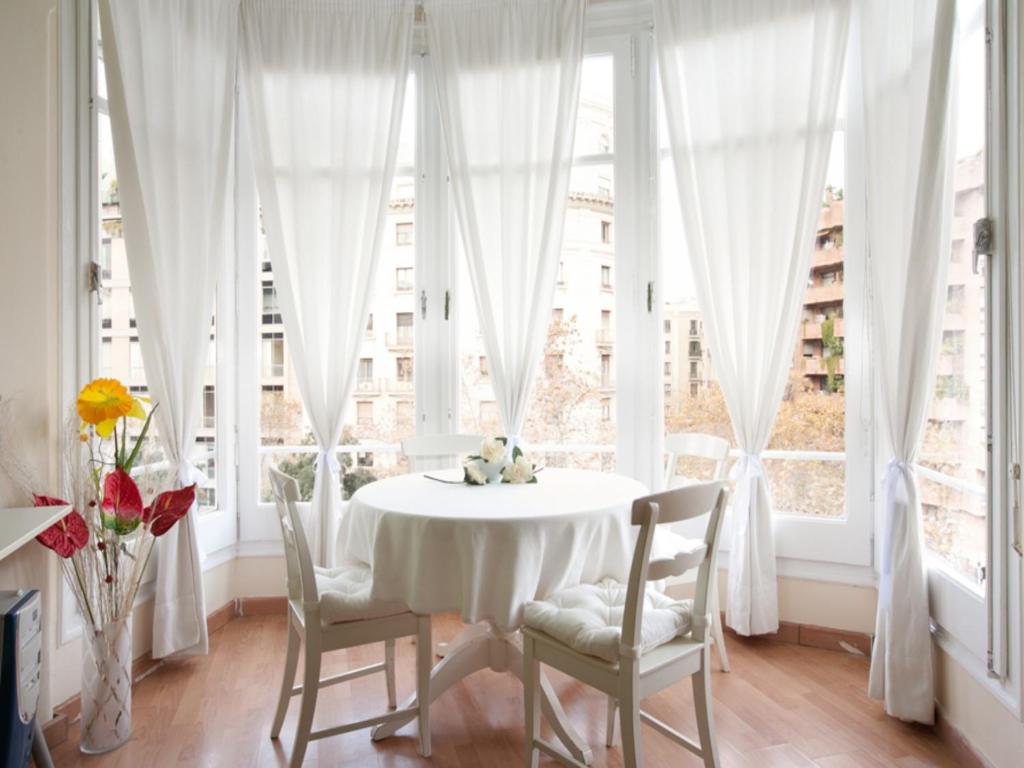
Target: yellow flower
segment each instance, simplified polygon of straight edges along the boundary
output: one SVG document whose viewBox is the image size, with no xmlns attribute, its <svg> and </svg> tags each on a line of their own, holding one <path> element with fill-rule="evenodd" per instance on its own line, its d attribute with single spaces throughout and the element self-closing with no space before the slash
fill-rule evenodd
<svg viewBox="0 0 1024 768">
<path fill-rule="evenodd" d="M 102 437 L 108 436 L 119 418 L 130 415 L 135 416 L 133 409 L 142 412 L 142 408 L 121 383 L 115 379 L 104 379 L 100 378 L 91 382 L 82 389 L 78 396 L 77 405 L 78 414 L 84 422 L 95 425 L 97 433 Z"/>
</svg>

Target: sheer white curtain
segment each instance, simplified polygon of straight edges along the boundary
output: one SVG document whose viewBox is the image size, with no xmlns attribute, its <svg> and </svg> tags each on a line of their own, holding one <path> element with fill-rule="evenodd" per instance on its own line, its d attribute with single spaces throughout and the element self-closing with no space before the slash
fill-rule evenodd
<svg viewBox="0 0 1024 768">
<path fill-rule="evenodd" d="M 242 0 L 243 72 L 250 109 L 257 183 L 290 356 L 319 450 L 307 537 L 317 565 L 333 566 L 341 498 L 336 453 L 365 326 L 393 175 L 410 53 L 414 0 Z"/>
<path fill-rule="evenodd" d="M 767 443 L 791 365 L 794 334 L 806 285 L 831 142 L 849 24 L 849 0 L 724 0 L 680 3 L 675 0 L 655 0 L 654 9 L 656 46 L 686 241 L 715 370 L 724 395 L 742 457 L 735 468 L 736 489 L 732 507 L 733 533 L 730 552 L 727 623 L 742 635 L 771 633 L 778 628 L 777 592 L 770 492 L 760 456 Z"/>
<path fill-rule="evenodd" d="M 100 0 L 100 13 L 116 168 L 139 339 L 150 395 L 159 405 L 155 420 L 162 446 L 184 485 L 206 479 L 189 461 L 196 431 L 209 341 L 216 279 L 221 261 L 230 248 L 231 193 L 234 147 L 234 102 L 239 0 Z M 206 653 L 207 635 L 201 564 L 193 511 L 157 543 L 153 656 L 158 658 L 177 653 Z"/>
<path fill-rule="evenodd" d="M 873 342 L 880 391 L 880 431 L 890 459 L 885 473 L 880 590 L 870 677 L 870 696 L 885 700 L 886 711 L 892 716 L 932 724 L 934 703 L 928 595 L 915 462 L 920 446 L 934 380 L 933 369 L 941 330 L 951 243 L 953 140 L 950 116 L 952 64 L 956 3 L 930 0 L 866 0 L 860 5 L 865 126 L 868 269 L 873 301 Z"/>
<path fill-rule="evenodd" d="M 585 0 L 424 0 L 431 63 L 437 78 L 439 103 L 458 217 L 497 402 L 505 431 L 513 443 L 517 442 L 525 421 L 532 380 L 548 326 L 559 261 L 579 91 Z"/>
</svg>

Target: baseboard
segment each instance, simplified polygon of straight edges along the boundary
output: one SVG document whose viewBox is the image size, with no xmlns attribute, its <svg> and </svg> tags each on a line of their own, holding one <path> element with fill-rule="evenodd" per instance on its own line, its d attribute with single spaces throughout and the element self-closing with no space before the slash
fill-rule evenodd
<svg viewBox="0 0 1024 768">
<path fill-rule="evenodd" d="M 275 615 L 281 614 L 285 614 L 287 610 L 287 598 L 282 596 L 277 597 L 256 597 L 238 598 L 236 601 L 238 616 Z"/>
<path fill-rule="evenodd" d="M 872 636 L 864 633 L 828 628 L 793 622 L 779 621 L 779 630 L 775 633 L 760 635 L 758 637 L 779 642 L 787 643 L 858 655 L 869 656 L 871 651 Z M 732 629 L 725 624 L 724 612 L 722 618 L 723 627 L 727 633 L 735 637 L 739 637 Z"/>
<path fill-rule="evenodd" d="M 963 735 L 946 717 L 941 707 L 936 705 L 936 713 L 935 732 L 944 743 L 948 746 L 958 765 L 962 768 L 992 768 L 991 764 L 974 749 L 970 743 Z"/>
<path fill-rule="evenodd" d="M 53 718 L 41 727 L 48 745 L 51 749 L 63 743 L 67 738 L 70 723 L 79 717 L 81 709 L 80 695 L 76 694 L 55 708 Z M 207 615 L 207 631 L 211 634 L 221 628 L 238 615 L 237 601 L 233 600 Z M 163 664 L 163 660 L 154 659 L 149 650 L 134 660 L 132 666 L 132 678 L 134 684 L 151 673 Z"/>
</svg>

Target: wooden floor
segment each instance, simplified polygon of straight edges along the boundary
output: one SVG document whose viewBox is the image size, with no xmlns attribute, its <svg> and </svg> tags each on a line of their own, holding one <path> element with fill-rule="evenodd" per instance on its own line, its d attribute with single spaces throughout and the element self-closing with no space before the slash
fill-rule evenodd
<svg viewBox="0 0 1024 768">
<path fill-rule="evenodd" d="M 954 766 L 958 765 L 930 729 L 900 724 L 884 716 L 880 704 L 866 697 L 867 663 L 864 658 L 793 645 L 729 637 L 732 674 L 714 673 L 713 691 L 723 765 L 747 768 L 810 767 L 851 768 Z M 268 734 L 280 681 L 286 643 L 284 615 L 238 618 L 211 636 L 210 656 L 165 664 L 135 686 L 134 731 L 131 742 L 108 756 L 86 758 L 77 753 L 78 729 L 74 723 L 67 741 L 54 752 L 56 766 L 286 766 L 292 741 L 299 700 L 294 700 L 279 741 L 271 741 Z M 438 768 L 502 768 L 522 765 L 522 690 L 512 676 L 483 671 L 452 688 L 432 705 L 433 757 L 428 761 L 417 756 L 414 724 L 405 727 L 395 738 L 374 745 L 365 730 L 311 743 L 304 764 L 322 766 L 434 766 Z M 595 768 L 622 766 L 620 750 L 604 747 L 604 697 L 555 673 L 551 678 L 572 721 L 593 747 Z M 387 698 L 382 674 L 322 690 L 314 727 L 326 727 L 382 710 Z M 691 686 L 683 682 L 645 701 L 645 709 L 694 737 Z M 699 766 L 698 760 L 646 726 L 642 728 L 645 766 Z M 324 664 L 324 675 L 383 658 L 382 645 L 333 654 Z M 399 695 L 409 692 L 413 684 L 414 648 L 408 640 L 399 642 Z M 455 617 L 434 618 L 435 641 L 451 638 L 460 627 Z"/>
</svg>

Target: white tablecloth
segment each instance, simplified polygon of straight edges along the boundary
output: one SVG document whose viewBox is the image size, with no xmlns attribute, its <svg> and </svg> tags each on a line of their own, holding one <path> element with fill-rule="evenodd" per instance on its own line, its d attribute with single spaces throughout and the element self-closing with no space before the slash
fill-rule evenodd
<svg viewBox="0 0 1024 768">
<path fill-rule="evenodd" d="M 373 598 L 403 601 L 414 612 L 425 614 L 459 611 L 466 624 L 489 620 L 502 631 L 513 631 L 521 625 L 523 605 L 562 587 L 609 578 L 626 580 L 635 539 L 629 521 L 631 501 L 648 492 L 640 482 L 621 476 L 582 470 L 547 468 L 539 475 L 537 484 L 473 486 L 440 483 L 414 473 L 363 485 L 351 499 L 341 524 L 340 551 L 345 560 L 368 563 L 373 571 Z"/>
</svg>

